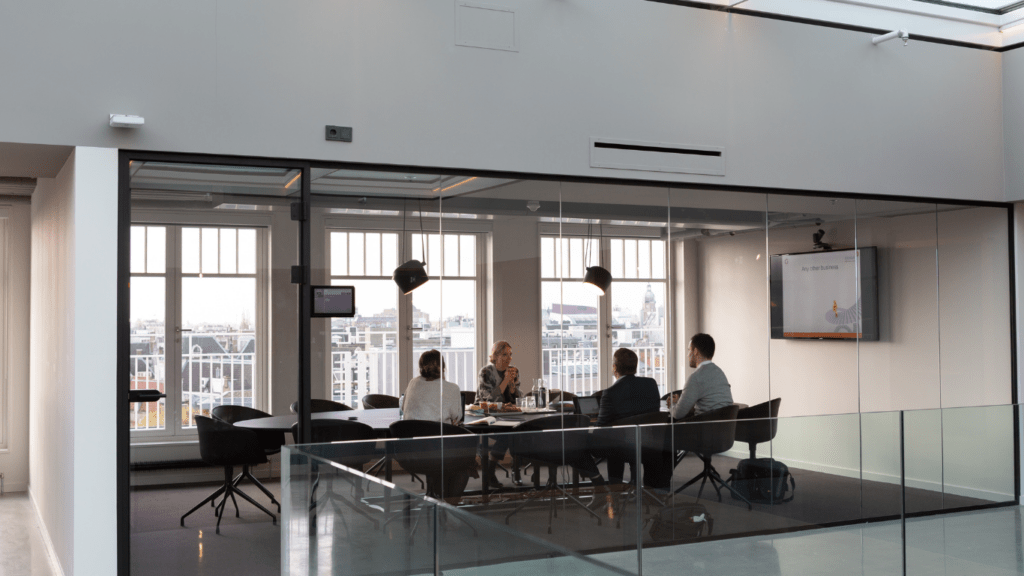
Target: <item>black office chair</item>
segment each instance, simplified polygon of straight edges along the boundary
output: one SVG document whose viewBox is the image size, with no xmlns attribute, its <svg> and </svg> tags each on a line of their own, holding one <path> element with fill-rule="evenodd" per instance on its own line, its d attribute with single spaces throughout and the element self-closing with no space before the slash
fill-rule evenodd
<svg viewBox="0 0 1024 576">
<path fill-rule="evenodd" d="M 602 521 L 600 516 L 571 494 L 557 481 L 557 470 L 563 463 L 570 465 L 585 458 L 590 458 L 587 435 L 581 431 L 568 434 L 559 434 L 552 431 L 567 429 L 584 429 L 590 426 L 590 418 L 580 415 L 555 415 L 523 422 L 512 429 L 523 434 L 513 434 L 510 446 L 510 452 L 517 462 L 533 464 L 535 468 L 533 475 L 535 492 L 505 517 L 505 524 L 509 523 L 510 518 L 530 503 L 546 496 L 550 496 L 549 514 L 547 533 L 552 534 L 552 520 L 556 515 L 556 500 L 560 496 L 572 501 L 596 519 L 599 526 Z M 539 482 L 541 467 L 549 468 L 548 482 L 542 487 Z"/>
<path fill-rule="evenodd" d="M 660 505 L 663 501 L 649 490 L 654 489 L 666 490 L 669 488 L 672 465 L 672 457 L 669 440 L 671 430 L 669 425 L 671 418 L 668 413 L 659 411 L 642 414 L 620 419 L 611 423 L 608 427 L 629 426 L 641 426 L 641 461 L 645 471 L 644 478 L 655 478 L 658 485 L 643 485 L 644 503 L 646 507 L 651 500 Z M 626 503 L 636 495 L 637 480 L 640 469 L 636 464 L 636 432 L 630 429 L 606 430 L 600 429 L 594 432 L 593 441 L 595 453 L 604 455 L 608 461 L 609 483 L 621 477 L 627 462 L 631 472 L 631 480 L 623 496 L 622 503 Z M 616 526 L 620 527 L 621 515 L 616 515 Z"/>
<path fill-rule="evenodd" d="M 463 405 L 470 405 L 475 404 L 476 400 L 476 391 L 461 391 Z"/>
<path fill-rule="evenodd" d="M 311 444 L 304 448 L 305 452 L 362 472 L 364 465 L 376 457 L 375 443 L 371 441 L 377 438 L 374 428 L 362 423 L 340 420 L 311 420 Z M 338 504 L 339 501 L 372 522 L 376 530 L 380 524 L 363 507 L 358 505 L 364 495 L 361 481 L 349 479 L 355 490 L 355 501 L 334 491 L 334 481 L 339 474 L 336 468 L 330 479 L 330 483 L 323 497 L 318 500 L 316 494 L 321 479 L 318 462 L 312 461 L 312 469 L 315 475 L 310 498 L 310 510 L 316 512 L 330 502 L 340 517 L 345 521 Z M 297 438 L 299 424 L 295 423 L 291 431 L 293 438 Z M 335 442 L 354 442 L 343 446 L 333 446 L 328 444 Z"/>
<path fill-rule="evenodd" d="M 185 518 L 209 502 L 214 503 L 217 497 L 223 494 L 223 500 L 214 507 L 217 518 L 216 533 L 219 534 L 219 528 L 228 499 L 233 501 L 236 511 L 236 517 L 240 516 L 234 495 L 237 494 L 270 516 L 276 526 L 276 516 L 236 487 L 233 477 L 233 466 L 245 467 L 268 462 L 266 456 L 255 431 L 240 428 L 228 423 L 203 416 L 196 416 L 201 460 L 211 466 L 223 466 L 225 471 L 224 484 L 216 491 L 191 509 L 180 518 L 180 525 L 184 527 Z"/>
<path fill-rule="evenodd" d="M 756 447 L 758 443 L 770 442 L 776 436 L 778 425 L 778 415 L 781 403 L 781 398 L 777 398 L 767 402 L 738 410 L 735 441 L 749 444 L 750 460 L 756 459 Z"/>
<path fill-rule="evenodd" d="M 737 405 L 733 404 L 725 407 L 707 412 L 673 424 L 673 446 L 676 451 L 693 452 L 703 461 L 703 471 L 673 492 L 677 494 L 700 479 L 701 485 L 696 498 L 700 499 L 705 483 L 709 480 L 721 499 L 721 487 L 723 486 L 729 490 L 739 499 L 748 504 L 748 508 L 752 509 L 751 503 L 726 483 L 712 465 L 712 456 L 729 450 L 734 445 L 736 428 L 736 417 L 739 409 Z M 678 458 L 676 464 L 683 458 Z"/>
<path fill-rule="evenodd" d="M 317 413 L 337 411 L 348 411 L 355 409 L 343 403 L 322 399 L 311 399 L 311 413 Z M 290 406 L 291 413 L 296 414 L 298 413 L 298 402 L 293 402 Z"/>
<path fill-rule="evenodd" d="M 445 483 L 475 468 L 478 437 L 468 430 L 459 426 L 424 420 L 403 420 L 392 423 L 389 427 L 392 437 L 407 440 L 391 443 L 392 456 L 406 472 L 423 475 L 426 479 L 426 496 L 437 499 L 456 499 L 461 497 L 463 487 L 445 491 Z M 411 515 L 412 504 L 385 521 L 385 526 L 396 518 Z M 421 515 L 429 509 L 423 506 L 409 536 L 414 535 Z"/>
<path fill-rule="evenodd" d="M 657 411 L 620 419 L 609 424 L 608 427 L 629 426 L 642 426 L 641 431 L 641 463 L 657 465 L 657 460 L 665 457 L 669 451 L 669 426 L 652 426 L 670 424 L 671 416 L 666 412 Z M 625 433 L 621 430 L 608 430 L 599 432 L 595 439 L 602 441 L 607 440 L 609 459 L 616 458 L 625 463 L 629 463 L 634 475 L 640 469 L 636 465 L 636 438 L 635 433 Z M 667 489 L 667 486 L 651 486 L 655 488 Z M 635 485 L 636 478 L 632 477 L 630 483 Z M 610 460 L 609 466 L 613 465 Z"/>
<path fill-rule="evenodd" d="M 557 390 L 551 390 L 549 394 L 549 402 L 553 404 L 557 402 L 571 402 L 578 397 L 573 393 L 555 389 Z"/>
<path fill-rule="evenodd" d="M 369 394 L 362 397 L 362 404 L 365 409 L 382 409 L 399 408 L 399 400 L 397 397 L 381 394 Z"/>
<path fill-rule="evenodd" d="M 213 419 L 230 424 L 247 420 L 272 416 L 267 413 L 256 409 L 237 405 L 222 405 L 212 408 L 211 413 Z M 275 431 L 256 430 L 260 445 L 268 457 L 281 452 L 281 446 L 285 445 L 284 433 Z M 281 506 L 274 496 L 252 473 L 250 465 L 243 465 L 241 473 L 234 479 L 233 485 L 237 486 L 243 478 L 247 478 L 275 504 L 280 513 Z"/>
<path fill-rule="evenodd" d="M 591 397 L 597 399 L 599 403 L 603 394 L 603 390 L 598 390 L 591 394 Z"/>
</svg>

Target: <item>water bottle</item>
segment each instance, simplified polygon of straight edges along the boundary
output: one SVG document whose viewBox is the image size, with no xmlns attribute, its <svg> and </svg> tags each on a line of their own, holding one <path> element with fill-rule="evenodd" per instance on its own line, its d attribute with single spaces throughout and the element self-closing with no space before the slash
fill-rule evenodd
<svg viewBox="0 0 1024 576">
<path fill-rule="evenodd" d="M 549 400 L 548 391 L 544 386 L 544 382 L 543 378 L 536 378 L 534 381 L 533 394 L 536 399 L 536 407 L 539 409 L 547 409 Z"/>
</svg>

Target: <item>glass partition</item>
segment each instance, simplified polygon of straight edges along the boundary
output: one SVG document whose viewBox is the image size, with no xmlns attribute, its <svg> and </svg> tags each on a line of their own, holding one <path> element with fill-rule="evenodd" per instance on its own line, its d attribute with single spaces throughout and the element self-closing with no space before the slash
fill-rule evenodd
<svg viewBox="0 0 1024 576">
<path fill-rule="evenodd" d="M 936 497 L 934 487 L 906 474 L 918 439 L 908 410 L 875 413 L 768 419 L 715 420 L 579 429 L 571 417 L 545 419 L 563 428 L 544 429 L 545 418 L 524 418 L 499 435 L 488 432 L 287 447 L 284 486 L 283 574 L 317 573 L 330 566 L 335 574 L 428 573 L 436 569 L 537 570 L 576 570 L 636 574 L 667 574 L 689 569 L 726 573 L 782 573 L 781 567 L 813 562 L 813 570 L 844 573 L 849 567 L 882 573 L 923 572 L 942 564 L 1002 568 L 1010 558 L 1001 552 L 979 553 L 962 544 L 952 553 L 940 532 L 946 523 L 980 526 L 990 518 L 1006 522 L 1001 508 L 991 508 L 990 516 L 930 516 Z M 971 485 L 952 488 L 946 498 L 959 509 L 976 509 L 1013 503 L 1013 469 L 1000 461 L 1009 454 L 994 454 L 976 463 L 988 471 Z M 775 431 L 779 477 L 742 474 L 743 461 L 710 444 L 735 435 L 742 426 Z M 474 460 L 477 446 L 504 439 L 517 467 L 524 472 L 524 487 L 497 492 L 479 489 Z M 947 409 L 943 420 L 983 425 L 1011 406 Z M 604 471 L 615 460 L 642 468 L 642 475 L 624 484 L 594 481 L 594 470 Z M 665 490 L 658 474 L 696 464 L 697 475 L 692 485 Z M 384 479 L 361 471 L 365 466 L 383 454 L 389 461 Z M 985 531 L 976 528 L 959 537 L 985 550 Z M 872 430 L 872 446 L 858 446 L 861 425 Z M 863 453 L 863 470 L 843 459 Z M 800 450 L 803 461 L 789 457 L 790 447 Z M 412 474 L 426 479 L 421 486 Z"/>
<path fill-rule="evenodd" d="M 131 202 L 130 366 L 131 402 L 129 480 L 131 574 L 196 573 L 212 562 L 244 556 L 254 542 L 276 542 L 280 496 L 278 452 L 288 428 L 262 434 L 259 450 L 245 466 L 224 467 L 222 455 L 231 435 L 217 426 L 229 428 L 249 417 L 288 413 L 288 405 L 298 399 L 298 292 L 291 282 L 291 267 L 298 264 L 299 226 L 290 217 L 292 203 L 301 202 L 302 172 L 299 168 L 132 160 L 129 165 Z M 150 554 L 155 547 L 169 552 L 163 562 L 154 562 Z M 165 395 L 159 399 L 138 395 L 142 389 Z M 227 484 L 232 485 L 232 502 L 223 499 Z M 268 548 L 271 562 L 277 564 L 277 547 Z M 236 538 L 209 542 L 217 533 Z"/>
</svg>

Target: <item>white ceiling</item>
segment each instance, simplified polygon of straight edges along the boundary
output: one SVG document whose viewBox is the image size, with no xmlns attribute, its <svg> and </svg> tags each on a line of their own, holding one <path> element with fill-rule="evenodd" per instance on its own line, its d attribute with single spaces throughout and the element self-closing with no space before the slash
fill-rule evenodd
<svg viewBox="0 0 1024 576">
<path fill-rule="evenodd" d="M 718 7 L 724 12 L 734 11 L 740 14 L 761 14 L 819 21 L 834 24 L 859 27 L 882 31 L 907 30 L 910 35 L 908 47 L 921 37 L 974 44 L 986 47 L 999 48 L 1024 42 L 1024 7 L 1018 6 L 1019 0 L 753 0 L 744 0 L 737 4 L 735 0 L 706 0 L 708 5 Z M 885 49 L 901 47 L 902 41 L 892 40 L 878 47 Z M 875 33 L 865 33 L 865 42 L 869 43 Z M 1022 25 L 1009 27 L 1000 33 L 1000 29 L 1019 21 Z"/>
</svg>

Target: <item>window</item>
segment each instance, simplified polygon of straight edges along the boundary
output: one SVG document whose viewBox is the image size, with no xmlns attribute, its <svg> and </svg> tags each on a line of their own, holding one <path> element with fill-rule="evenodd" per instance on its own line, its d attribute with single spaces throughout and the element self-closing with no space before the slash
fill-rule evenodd
<svg viewBox="0 0 1024 576">
<path fill-rule="evenodd" d="M 399 291 L 390 276 L 397 265 L 399 233 L 347 232 L 334 231 L 329 234 L 329 244 L 331 285 L 354 285 L 357 309 L 355 318 L 331 318 L 330 360 L 331 364 L 331 396 L 335 400 L 358 408 L 362 395 L 374 393 L 398 395 L 399 371 L 398 340 L 399 314 Z"/>
<path fill-rule="evenodd" d="M 617 348 L 624 347 L 635 351 L 639 358 L 637 375 L 655 378 L 664 393 L 666 389 L 667 352 L 666 341 L 666 242 L 658 239 L 604 238 L 603 245 L 614 281 L 608 293 L 602 299 L 582 285 L 586 267 L 598 263 L 599 240 L 579 237 L 557 237 L 543 236 L 541 240 L 542 316 L 543 320 L 542 345 L 543 370 L 550 387 L 588 395 L 606 386 L 612 380 L 610 355 Z"/>
<path fill-rule="evenodd" d="M 612 266 L 610 270 L 614 279 L 611 291 L 611 316 L 612 350 L 623 347 L 633 350 L 639 357 L 637 375 L 654 378 L 664 394 L 666 387 L 667 352 L 666 347 L 666 300 L 667 294 L 665 241 L 659 240 L 614 238 L 609 241 Z"/>
<path fill-rule="evenodd" d="M 214 406 L 229 404 L 259 407 L 265 391 L 261 326 L 263 315 L 258 305 L 262 273 L 258 251 L 264 236 L 257 228 L 169 226 L 133 226 L 131 232 L 131 367 L 132 389 L 159 389 L 168 396 L 158 402 L 133 404 L 131 429 L 138 435 L 173 435 L 195 432 L 195 415 L 208 415 Z"/>
<path fill-rule="evenodd" d="M 479 289 L 477 247 L 479 236 L 474 234 L 405 234 L 406 252 L 413 259 L 424 261 L 431 281 L 416 290 L 407 299 L 400 294 L 391 276 L 399 262 L 402 232 L 330 230 L 328 240 L 331 285 L 354 285 L 356 297 L 356 317 L 331 319 L 330 367 L 332 399 L 357 407 L 364 394 L 379 393 L 397 396 L 409 378 L 418 373 L 417 364 L 420 354 L 432 348 L 442 349 L 447 367 L 447 379 L 467 390 L 475 390 L 478 352 L 477 293 Z"/>
</svg>

